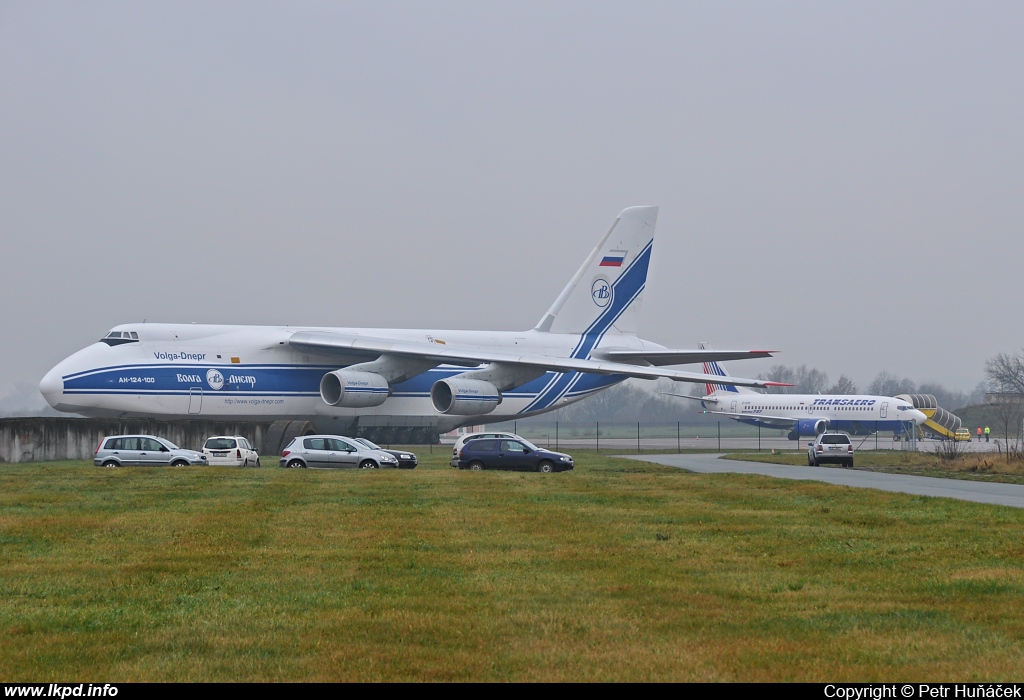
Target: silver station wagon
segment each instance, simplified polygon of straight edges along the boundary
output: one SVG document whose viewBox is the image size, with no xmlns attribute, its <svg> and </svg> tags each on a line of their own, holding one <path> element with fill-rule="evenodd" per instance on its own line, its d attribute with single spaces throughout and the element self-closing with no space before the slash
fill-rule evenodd
<svg viewBox="0 0 1024 700">
<path fill-rule="evenodd" d="M 335 435 L 311 435 L 296 438 L 283 449 L 279 465 L 284 468 L 360 468 L 364 469 L 387 468 L 398 468 L 398 460 L 392 455 L 382 450 L 374 450 L 353 439 Z"/>
<path fill-rule="evenodd" d="M 207 457 L 200 452 L 182 449 L 162 438 L 146 435 L 105 436 L 98 445 L 94 455 L 94 465 L 108 467 L 133 466 L 172 466 L 207 465 Z"/>
</svg>

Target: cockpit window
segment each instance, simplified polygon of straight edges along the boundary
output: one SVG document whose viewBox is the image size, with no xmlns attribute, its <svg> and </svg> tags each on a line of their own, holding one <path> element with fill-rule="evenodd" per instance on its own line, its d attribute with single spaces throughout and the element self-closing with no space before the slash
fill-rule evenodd
<svg viewBox="0 0 1024 700">
<path fill-rule="evenodd" d="M 123 331 L 111 331 L 103 338 L 100 341 L 112 347 L 116 345 L 119 345 L 127 343 L 138 342 L 138 336 L 136 332 Z"/>
</svg>

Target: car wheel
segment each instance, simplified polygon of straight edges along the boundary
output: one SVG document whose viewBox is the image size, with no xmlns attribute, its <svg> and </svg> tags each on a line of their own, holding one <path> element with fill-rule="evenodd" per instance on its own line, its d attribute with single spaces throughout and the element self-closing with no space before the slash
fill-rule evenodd
<svg viewBox="0 0 1024 700">
<path fill-rule="evenodd" d="M 473 471 L 480 471 L 484 469 L 483 463 L 478 461 L 474 461 L 470 463 L 468 468 Z"/>
<path fill-rule="evenodd" d="M 117 462 L 113 460 L 109 460 L 105 462 L 103 462 L 102 466 L 108 468 L 115 468 L 120 466 L 121 465 Z"/>
<path fill-rule="evenodd" d="M 295 459 L 287 463 L 287 468 L 297 469 L 301 468 L 305 468 L 307 466 L 300 460 Z"/>
<path fill-rule="evenodd" d="M 258 457 L 255 464 L 256 469 L 261 467 L 261 463 Z"/>
<path fill-rule="evenodd" d="M 554 464 L 551 462 L 546 460 L 539 463 L 536 471 L 543 473 L 552 473 L 554 470 Z"/>
<path fill-rule="evenodd" d="M 171 464 L 172 467 L 178 467 L 189 466 L 188 462 L 184 460 L 174 460 Z"/>
<path fill-rule="evenodd" d="M 808 454 L 807 459 L 808 466 L 813 466 L 813 461 L 810 455 L 809 456 Z"/>
<path fill-rule="evenodd" d="M 820 464 L 816 457 L 812 461 L 812 465 L 810 466 L 818 467 Z"/>
<path fill-rule="evenodd" d="M 851 469 L 854 467 L 854 461 L 853 459 L 849 459 L 846 466 Z"/>
<path fill-rule="evenodd" d="M 364 469 L 375 469 L 379 466 L 372 460 L 367 459 L 363 461 L 359 464 L 359 468 Z"/>
</svg>

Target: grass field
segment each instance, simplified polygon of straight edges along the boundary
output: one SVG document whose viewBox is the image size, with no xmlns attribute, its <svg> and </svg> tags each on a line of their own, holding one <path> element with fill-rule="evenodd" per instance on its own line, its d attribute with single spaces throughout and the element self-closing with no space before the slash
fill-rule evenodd
<svg viewBox="0 0 1024 700">
<path fill-rule="evenodd" d="M 700 475 L 578 451 L 576 471 L 551 475 L 452 471 L 443 453 L 427 456 L 416 471 L 337 472 L 276 469 L 101 469 L 82 462 L 0 466 L 0 679 L 4 681 L 255 680 L 595 680 L 862 681 L 904 679 L 1019 680 L 1024 664 L 1024 510 L 741 475 Z"/>
</svg>

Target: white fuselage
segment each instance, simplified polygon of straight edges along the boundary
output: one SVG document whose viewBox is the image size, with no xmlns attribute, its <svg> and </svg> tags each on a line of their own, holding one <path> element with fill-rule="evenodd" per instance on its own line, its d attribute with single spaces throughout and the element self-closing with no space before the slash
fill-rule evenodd
<svg viewBox="0 0 1024 700">
<path fill-rule="evenodd" d="M 907 401 L 890 397 L 870 395 L 797 395 L 749 393 L 718 390 L 705 399 L 705 406 L 717 413 L 722 413 L 743 422 L 773 427 L 801 424 L 807 426 L 825 419 L 829 428 L 857 432 L 861 429 L 891 430 L 909 422 L 919 425 L 928 418 Z M 808 435 L 807 431 L 801 430 L 801 434 Z"/>
<path fill-rule="evenodd" d="M 431 426 L 442 430 L 482 421 L 482 416 L 453 416 L 437 414 L 430 401 L 430 389 L 437 380 L 472 371 L 473 367 L 440 365 L 394 385 L 385 403 L 371 408 L 345 408 L 328 405 L 320 396 L 320 381 L 324 374 L 360 360 L 339 362 L 337 355 L 302 352 L 287 342 L 296 331 L 331 331 L 404 341 L 429 342 L 443 349 L 446 345 L 567 358 L 580 341 L 580 335 L 533 332 L 440 331 L 177 324 L 124 324 L 113 330 L 134 333 L 139 340 L 112 345 L 97 341 L 52 368 L 39 385 L 48 403 L 58 410 L 99 417 L 173 417 L 224 420 L 306 418 L 326 423 L 325 418 L 345 423 L 358 419 L 377 425 Z M 502 401 L 486 420 L 499 421 L 553 410 L 622 381 L 622 376 L 550 371 L 523 385 L 502 393 Z M 603 337 L 597 348 L 654 349 L 663 347 L 626 334 Z"/>
</svg>

